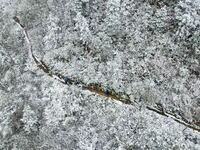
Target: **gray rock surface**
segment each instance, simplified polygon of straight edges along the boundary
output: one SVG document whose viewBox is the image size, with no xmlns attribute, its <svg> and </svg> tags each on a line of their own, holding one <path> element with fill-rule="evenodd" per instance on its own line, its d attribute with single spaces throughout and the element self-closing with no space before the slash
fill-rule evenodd
<svg viewBox="0 0 200 150">
<path fill-rule="evenodd" d="M 200 0 L 88 0 L 0 0 L 0 110 L 0 149 L 25 150 L 29 149 L 54 150 L 72 150 L 76 149 L 87 150 L 93 150 L 110 149 L 114 150 L 155 149 L 171 149 L 178 150 L 189 149 L 200 150 L 200 132 L 181 124 L 171 118 L 146 109 L 146 106 L 161 106 L 163 111 L 172 114 L 182 121 L 200 128 Z M 13 19 L 14 15 L 18 17 L 28 32 L 31 42 L 34 54 L 49 65 L 51 69 L 69 77 L 74 77 L 86 83 L 99 83 L 106 87 L 129 94 L 135 105 L 127 105 L 114 100 L 80 88 L 74 85 L 64 85 L 45 74 L 34 62 L 29 55 L 27 41 L 22 29 Z"/>
</svg>

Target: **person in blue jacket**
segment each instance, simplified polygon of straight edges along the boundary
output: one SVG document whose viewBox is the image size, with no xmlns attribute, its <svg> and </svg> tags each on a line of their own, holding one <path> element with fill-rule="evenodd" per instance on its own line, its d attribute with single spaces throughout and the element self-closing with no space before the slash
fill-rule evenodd
<svg viewBox="0 0 200 150">
<path fill-rule="evenodd" d="M 72 84 L 72 80 L 66 76 L 63 77 L 63 78 L 65 82 L 65 84 Z"/>
<path fill-rule="evenodd" d="M 109 89 L 107 89 L 106 88 L 105 93 L 108 97 L 110 94 L 110 93 Z"/>
</svg>

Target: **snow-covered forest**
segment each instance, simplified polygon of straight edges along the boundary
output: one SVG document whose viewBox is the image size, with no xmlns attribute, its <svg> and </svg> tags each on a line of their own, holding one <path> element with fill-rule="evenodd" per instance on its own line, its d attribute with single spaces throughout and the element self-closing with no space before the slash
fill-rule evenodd
<svg viewBox="0 0 200 150">
<path fill-rule="evenodd" d="M 0 0 L 0 126 L 0 150 L 84 150 L 119 150 L 152 149 L 196 150 L 200 149 L 200 0 Z"/>
</svg>

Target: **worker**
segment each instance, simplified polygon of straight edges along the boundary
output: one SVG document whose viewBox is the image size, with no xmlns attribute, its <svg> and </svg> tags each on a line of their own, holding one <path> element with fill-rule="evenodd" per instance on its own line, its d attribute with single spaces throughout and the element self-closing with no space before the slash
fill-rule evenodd
<svg viewBox="0 0 200 150">
<path fill-rule="evenodd" d="M 63 78 L 65 82 L 65 84 L 72 84 L 72 80 L 66 76 L 63 77 Z"/>
<path fill-rule="evenodd" d="M 110 91 L 107 89 L 106 88 L 105 93 L 107 96 L 110 95 Z"/>
</svg>

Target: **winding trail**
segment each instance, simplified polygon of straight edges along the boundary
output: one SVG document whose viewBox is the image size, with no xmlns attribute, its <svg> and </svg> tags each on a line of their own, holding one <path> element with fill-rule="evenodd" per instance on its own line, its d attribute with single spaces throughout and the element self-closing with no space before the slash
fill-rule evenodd
<svg viewBox="0 0 200 150">
<path fill-rule="evenodd" d="M 113 89 L 109 89 L 104 87 L 100 84 L 96 83 L 93 83 L 87 84 L 78 79 L 70 78 L 57 72 L 52 71 L 48 65 L 37 57 L 38 56 L 35 56 L 33 52 L 32 47 L 31 41 L 25 26 L 21 24 L 21 23 L 18 17 L 14 16 L 16 17 L 13 17 L 14 21 L 21 27 L 23 31 L 27 42 L 29 47 L 28 49 L 29 51 L 30 58 L 32 58 L 37 66 L 46 74 L 51 77 L 63 84 L 70 85 L 75 85 L 83 89 L 83 90 L 87 90 L 96 94 L 104 96 L 113 100 L 120 101 L 121 103 L 134 106 L 136 104 L 130 99 L 129 95 L 124 92 L 118 92 Z M 156 106 L 146 106 L 146 109 L 154 112 L 165 117 L 168 117 L 181 124 L 196 131 L 200 132 L 200 126 L 188 121 L 182 117 L 177 115 L 170 112 L 166 112 L 163 107 L 159 105 L 154 105 Z"/>
</svg>

